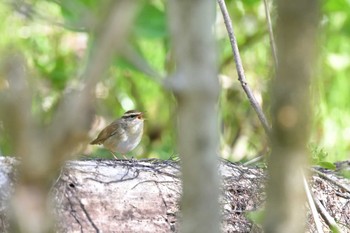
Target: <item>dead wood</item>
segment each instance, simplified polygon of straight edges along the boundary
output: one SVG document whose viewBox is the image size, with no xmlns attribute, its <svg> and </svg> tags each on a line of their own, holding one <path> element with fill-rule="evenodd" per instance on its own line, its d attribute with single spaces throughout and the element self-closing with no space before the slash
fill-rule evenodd
<svg viewBox="0 0 350 233">
<path fill-rule="evenodd" d="M 52 211 L 56 218 L 56 232 L 178 232 L 177 218 L 180 214 L 179 203 L 181 192 L 180 167 L 178 163 L 173 161 L 147 160 L 82 160 L 80 161 L 70 161 L 64 166 L 51 191 L 52 203 Z M 222 226 L 223 232 L 262 232 L 261 227 L 247 218 L 247 214 L 263 208 L 265 199 L 264 186 L 266 178 L 264 170 L 256 167 L 249 167 L 221 160 L 218 169 L 223 181 L 220 201 L 222 213 Z M 344 232 L 350 232 L 350 193 L 331 181 L 316 174 L 310 179 L 313 194 Z M 0 232 L 8 232 L 9 220 L 8 206 L 16 178 L 14 166 L 18 163 L 14 158 L 0 157 Z M 350 185 L 349 181 L 336 176 L 334 172 L 322 169 L 317 169 L 326 176 L 346 186 Z M 307 232 L 315 232 L 312 216 L 308 214 Z M 325 221 L 321 219 L 325 232 L 330 231 Z"/>
</svg>

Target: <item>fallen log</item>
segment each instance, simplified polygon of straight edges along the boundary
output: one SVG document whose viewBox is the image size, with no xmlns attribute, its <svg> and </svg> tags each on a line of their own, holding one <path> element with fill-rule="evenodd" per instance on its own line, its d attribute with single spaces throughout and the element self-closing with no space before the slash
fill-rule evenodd
<svg viewBox="0 0 350 233">
<path fill-rule="evenodd" d="M 178 232 L 178 220 L 181 215 L 178 204 L 181 196 L 180 166 L 178 162 L 149 159 L 147 160 L 90 160 L 68 161 L 61 171 L 60 175 L 54 183 L 51 191 L 52 203 L 52 211 L 56 218 L 56 226 L 57 232 Z M 265 196 L 264 189 L 266 174 L 263 169 L 256 167 L 249 167 L 239 164 L 221 160 L 218 170 L 222 178 L 222 194 L 220 200 L 222 208 L 222 232 L 262 232 L 258 222 L 252 221 L 246 216 L 263 208 Z M 348 180 L 336 176 L 334 172 L 322 169 L 318 169 L 325 177 L 316 173 L 309 181 L 313 195 L 344 232 L 350 232 L 350 194 L 346 188 L 350 184 Z M 9 224 L 8 205 L 15 182 L 15 166 L 18 162 L 14 158 L 0 157 L 0 232 L 7 232 Z M 316 227 L 310 213 L 308 217 L 307 232 L 314 232 Z M 321 214 L 321 222 L 325 231 L 329 231 L 328 223 Z M 343 187 L 339 186 L 335 182 L 342 183 Z"/>
</svg>

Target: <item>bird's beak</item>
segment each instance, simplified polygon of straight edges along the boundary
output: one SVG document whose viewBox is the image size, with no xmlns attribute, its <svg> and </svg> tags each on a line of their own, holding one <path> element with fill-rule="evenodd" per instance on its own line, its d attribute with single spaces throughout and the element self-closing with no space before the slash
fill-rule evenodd
<svg viewBox="0 0 350 233">
<path fill-rule="evenodd" d="M 140 117 L 144 120 L 146 120 L 145 116 L 144 118 L 146 112 L 140 112 Z"/>
</svg>

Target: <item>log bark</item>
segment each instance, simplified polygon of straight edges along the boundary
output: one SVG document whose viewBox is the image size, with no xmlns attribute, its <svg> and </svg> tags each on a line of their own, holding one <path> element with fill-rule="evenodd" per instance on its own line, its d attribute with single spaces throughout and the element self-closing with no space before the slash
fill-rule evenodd
<svg viewBox="0 0 350 233">
<path fill-rule="evenodd" d="M 172 161 L 148 160 L 81 160 L 81 161 L 68 161 L 62 169 L 59 177 L 54 182 L 51 190 L 52 204 L 52 211 L 56 218 L 56 232 L 179 232 L 178 220 L 180 216 L 179 203 L 181 192 L 180 170 L 179 163 Z M 220 160 L 218 170 L 222 179 L 220 202 L 222 218 L 222 232 L 262 232 L 258 223 L 254 223 L 247 218 L 247 214 L 263 208 L 265 198 L 264 187 L 266 176 L 263 169 L 255 167 L 249 167 Z M 350 194 L 340 187 L 318 175 L 314 175 L 310 180 L 313 193 L 339 225 L 345 233 L 350 231 Z M 0 157 L 0 232 L 8 232 L 9 222 L 8 206 L 16 178 L 15 168 L 18 163 L 15 159 L 7 157 Z M 327 176 L 349 186 L 350 181 L 336 176 L 332 171 L 320 170 Z M 314 225 L 312 218 L 309 213 L 307 232 L 314 232 Z M 323 226 L 326 232 L 329 232 L 327 224 L 323 221 Z"/>
</svg>

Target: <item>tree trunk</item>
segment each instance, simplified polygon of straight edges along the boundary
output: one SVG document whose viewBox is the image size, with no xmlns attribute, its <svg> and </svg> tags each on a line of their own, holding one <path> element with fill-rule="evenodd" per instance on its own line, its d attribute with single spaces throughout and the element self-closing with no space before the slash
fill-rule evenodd
<svg viewBox="0 0 350 233">
<path fill-rule="evenodd" d="M 215 19 L 215 1 L 206 0 L 202 1 L 170 0 L 168 8 L 170 29 L 176 67 L 176 72 L 168 81 L 177 99 L 178 127 L 178 149 L 182 161 L 181 165 L 183 188 L 183 194 L 181 202 L 182 216 L 181 232 L 186 233 L 198 232 L 205 233 L 216 233 L 220 232 L 218 199 L 219 195 L 219 179 L 216 171 L 217 167 L 215 155 L 219 147 L 218 120 L 218 112 L 217 107 L 219 91 L 219 86 L 216 63 L 216 44 L 213 31 Z"/>
<path fill-rule="evenodd" d="M 316 46 L 319 4 L 317 0 L 305 1 L 301 0 L 295 1 L 278 0 L 277 5 L 278 18 L 276 27 L 277 37 L 277 54 L 278 61 L 277 76 L 272 85 L 272 102 L 271 111 L 272 121 L 271 148 L 272 152 L 268 162 L 269 174 L 269 184 L 267 188 L 267 203 L 266 208 L 265 231 L 271 233 L 299 233 L 304 232 L 305 216 L 304 205 L 306 198 L 303 182 L 306 173 L 305 169 L 308 165 L 309 154 L 306 146 L 309 140 L 309 123 L 311 119 L 310 92 L 309 94 L 311 76 Z"/>
</svg>

